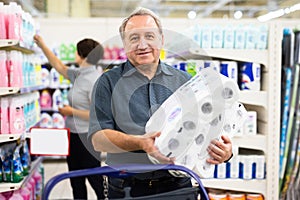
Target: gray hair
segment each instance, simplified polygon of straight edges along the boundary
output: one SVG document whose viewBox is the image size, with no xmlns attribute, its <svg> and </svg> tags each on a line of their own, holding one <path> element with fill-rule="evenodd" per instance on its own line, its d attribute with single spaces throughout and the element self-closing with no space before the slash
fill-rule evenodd
<svg viewBox="0 0 300 200">
<path fill-rule="evenodd" d="M 127 24 L 127 23 L 132 17 L 137 16 L 148 15 L 152 17 L 157 25 L 160 33 L 161 34 L 163 33 L 162 29 L 162 25 L 160 20 L 158 16 L 152 11 L 149 9 L 141 7 L 139 7 L 135 9 L 129 16 L 124 19 L 120 27 L 119 28 L 119 32 L 121 36 L 122 40 L 124 37 L 125 28 Z"/>
</svg>

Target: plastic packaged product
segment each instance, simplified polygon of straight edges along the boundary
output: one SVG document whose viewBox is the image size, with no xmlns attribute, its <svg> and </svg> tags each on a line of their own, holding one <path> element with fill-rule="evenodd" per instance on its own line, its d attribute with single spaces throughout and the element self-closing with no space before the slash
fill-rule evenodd
<svg viewBox="0 0 300 200">
<path fill-rule="evenodd" d="M 20 193 L 23 199 L 21 200 L 31 200 L 32 198 L 31 197 L 31 193 L 29 189 L 25 186 L 26 187 L 22 187 L 20 190 Z"/>
<path fill-rule="evenodd" d="M 0 39 L 7 39 L 6 28 L 5 21 L 6 15 L 6 11 L 4 5 L 4 3 L 2 2 L 0 2 Z"/>
<path fill-rule="evenodd" d="M 40 101 L 40 107 L 43 108 L 47 109 L 52 108 L 52 98 L 49 91 L 48 90 L 44 90 L 41 92 Z"/>
<path fill-rule="evenodd" d="M 30 171 L 31 162 L 31 158 L 27 142 L 25 141 L 22 146 L 22 148 L 20 152 L 21 153 L 20 157 L 21 155 L 21 161 L 23 169 L 23 175 L 28 175 Z"/>
<path fill-rule="evenodd" d="M 11 100 L 9 110 L 9 115 L 10 133 L 13 134 L 20 134 L 24 132 L 25 130 L 25 121 L 23 107 L 23 101 L 22 97 L 13 97 Z"/>
<path fill-rule="evenodd" d="M 42 180 L 43 181 L 42 175 L 37 171 L 35 171 L 33 175 L 33 177 L 35 181 L 36 185 L 35 183 L 36 187 L 35 194 L 36 199 L 41 199 L 43 184 Z"/>
<path fill-rule="evenodd" d="M 59 113 L 53 113 L 52 118 L 53 124 L 53 128 L 65 128 L 65 120 L 63 116 Z"/>
<path fill-rule="evenodd" d="M 7 58 L 6 51 L 0 51 L 0 87 L 8 87 L 8 73 L 6 64 Z M 0 11 L 1 13 L 1 9 Z"/>
<path fill-rule="evenodd" d="M 23 198 L 19 190 L 15 190 L 12 195 L 12 196 L 7 199 L 9 200 L 22 200 Z"/>
<path fill-rule="evenodd" d="M 23 58 L 21 52 L 16 51 L 12 50 L 14 51 L 10 51 L 8 55 L 7 53 L 8 60 L 7 65 L 9 81 L 9 87 L 21 87 L 23 86 L 22 65 Z"/>
<path fill-rule="evenodd" d="M 58 108 L 63 107 L 63 103 L 62 94 L 60 89 L 56 89 L 52 95 L 52 108 L 54 111 L 58 111 Z"/>
<path fill-rule="evenodd" d="M 40 125 L 41 128 L 52 128 L 53 126 L 53 122 L 52 117 L 47 113 L 45 112 L 41 114 L 41 118 Z"/>
<path fill-rule="evenodd" d="M 245 194 L 239 193 L 229 193 L 228 195 L 228 199 L 231 200 L 246 200 L 246 198 Z"/>
<path fill-rule="evenodd" d="M 24 179 L 23 174 L 23 169 L 21 161 L 20 152 L 21 145 L 19 145 L 19 147 L 18 145 L 16 149 L 15 147 L 15 150 L 13 154 L 13 158 L 12 163 L 13 164 L 12 169 L 13 170 L 12 173 L 12 181 L 13 183 L 17 183 Z"/>
<path fill-rule="evenodd" d="M 240 63 L 239 70 L 239 77 L 240 83 L 239 85 L 241 90 L 245 90 L 260 91 L 261 87 L 260 80 L 261 82 L 261 65 L 258 63 L 246 62 L 242 62 L 244 63 Z"/>
<path fill-rule="evenodd" d="M 261 194 L 256 194 L 252 193 L 254 194 L 247 194 L 246 197 L 247 200 L 264 200 L 263 195 Z"/>
<path fill-rule="evenodd" d="M 67 59 L 68 55 L 68 49 L 67 45 L 66 45 L 62 43 L 59 48 L 59 55 L 60 59 L 65 61 L 69 59 Z"/>
<path fill-rule="evenodd" d="M 18 6 L 16 2 L 10 2 L 8 6 L 7 7 L 7 30 L 8 36 L 7 34 L 7 39 L 12 39 L 19 40 L 21 39 L 20 35 L 21 23 L 22 22 L 21 15 L 21 10 L 22 10 L 20 6 Z"/>
<path fill-rule="evenodd" d="M 51 68 L 50 73 L 50 84 L 49 84 L 51 88 L 58 88 L 59 86 L 59 78 L 60 74 L 57 72 L 55 68 Z"/>
<path fill-rule="evenodd" d="M 1 119 L 0 126 L 0 133 L 3 134 L 8 134 L 9 132 L 9 98 L 7 97 L 2 97 L 0 100 L 0 121 Z"/>
</svg>

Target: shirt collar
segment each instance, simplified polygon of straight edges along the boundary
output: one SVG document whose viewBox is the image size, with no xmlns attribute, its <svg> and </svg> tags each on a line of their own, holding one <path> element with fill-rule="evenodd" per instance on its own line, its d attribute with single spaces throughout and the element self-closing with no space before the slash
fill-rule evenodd
<svg viewBox="0 0 300 200">
<path fill-rule="evenodd" d="M 160 75 L 158 74 L 163 73 L 167 75 L 171 75 L 170 76 L 174 75 L 170 70 L 168 66 L 167 68 L 167 65 L 159 60 L 159 64 L 156 72 L 156 75 Z M 123 76 L 128 77 L 126 76 L 131 76 L 133 73 L 137 72 L 136 68 L 127 60 L 125 64 L 124 69 Z"/>
</svg>

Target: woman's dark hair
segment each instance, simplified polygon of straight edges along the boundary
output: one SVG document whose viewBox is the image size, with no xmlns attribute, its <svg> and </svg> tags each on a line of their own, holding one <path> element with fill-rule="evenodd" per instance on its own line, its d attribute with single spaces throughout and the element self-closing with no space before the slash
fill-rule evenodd
<svg viewBox="0 0 300 200">
<path fill-rule="evenodd" d="M 104 50 L 103 46 L 98 42 L 92 39 L 87 38 L 82 40 L 77 43 L 77 52 L 79 56 L 83 58 L 87 58 L 87 61 L 88 63 L 96 65 L 97 64 L 99 60 L 103 58 Z"/>
</svg>

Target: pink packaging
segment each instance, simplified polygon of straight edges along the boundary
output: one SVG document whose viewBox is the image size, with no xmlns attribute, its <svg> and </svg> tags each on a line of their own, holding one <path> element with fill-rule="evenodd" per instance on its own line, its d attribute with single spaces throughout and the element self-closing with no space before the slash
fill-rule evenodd
<svg viewBox="0 0 300 200">
<path fill-rule="evenodd" d="M 23 86 L 22 66 L 22 55 L 20 52 L 16 51 L 10 51 L 8 55 L 9 59 L 7 59 L 7 66 L 9 81 L 9 87 L 21 87 Z"/>
<path fill-rule="evenodd" d="M 9 98 L 7 97 L 2 97 L 0 100 L 0 121 L 1 119 L 0 128 L 0 133 L 3 134 L 8 134 L 9 132 Z"/>
<path fill-rule="evenodd" d="M 6 65 L 7 58 L 6 51 L 0 51 L 0 87 L 8 87 L 8 73 Z M 0 26 L 1 28 L 1 23 Z"/>
<path fill-rule="evenodd" d="M 32 187 L 32 196 L 34 200 L 36 196 L 35 197 L 36 189 L 36 183 L 34 178 L 32 176 L 29 181 L 29 182 Z"/>
<path fill-rule="evenodd" d="M 2 2 L 0 2 L 0 39 L 7 39 L 6 29 L 5 20 L 5 10 L 4 3 Z"/>
<path fill-rule="evenodd" d="M 42 194 L 43 180 L 42 175 L 37 171 L 35 171 L 33 175 L 33 177 L 35 181 L 36 185 L 35 183 L 36 189 L 35 194 L 38 199 L 40 199 Z"/>
<path fill-rule="evenodd" d="M 25 121 L 23 109 L 22 100 L 20 97 L 15 97 L 11 99 L 9 110 L 9 117 L 10 133 L 13 134 L 20 134 L 24 132 L 25 130 Z"/>
<path fill-rule="evenodd" d="M 31 200 L 32 198 L 32 194 L 30 190 L 28 189 L 30 188 L 24 187 L 21 189 L 20 188 L 20 193 L 23 198 L 23 200 Z"/>
<path fill-rule="evenodd" d="M 8 39 L 13 39 L 20 40 L 20 36 L 21 20 L 21 12 L 20 8 L 17 4 L 16 2 L 10 2 L 7 8 L 7 19 L 6 23 L 7 29 Z"/>
<path fill-rule="evenodd" d="M 13 195 L 9 198 L 7 199 L 10 200 L 22 200 L 23 199 L 22 195 L 21 195 L 19 190 L 15 190 L 13 193 Z"/>
<path fill-rule="evenodd" d="M 49 109 L 52 108 L 52 98 L 50 92 L 47 90 L 43 90 L 41 93 L 40 100 L 40 104 L 41 108 L 45 108 Z"/>
</svg>

